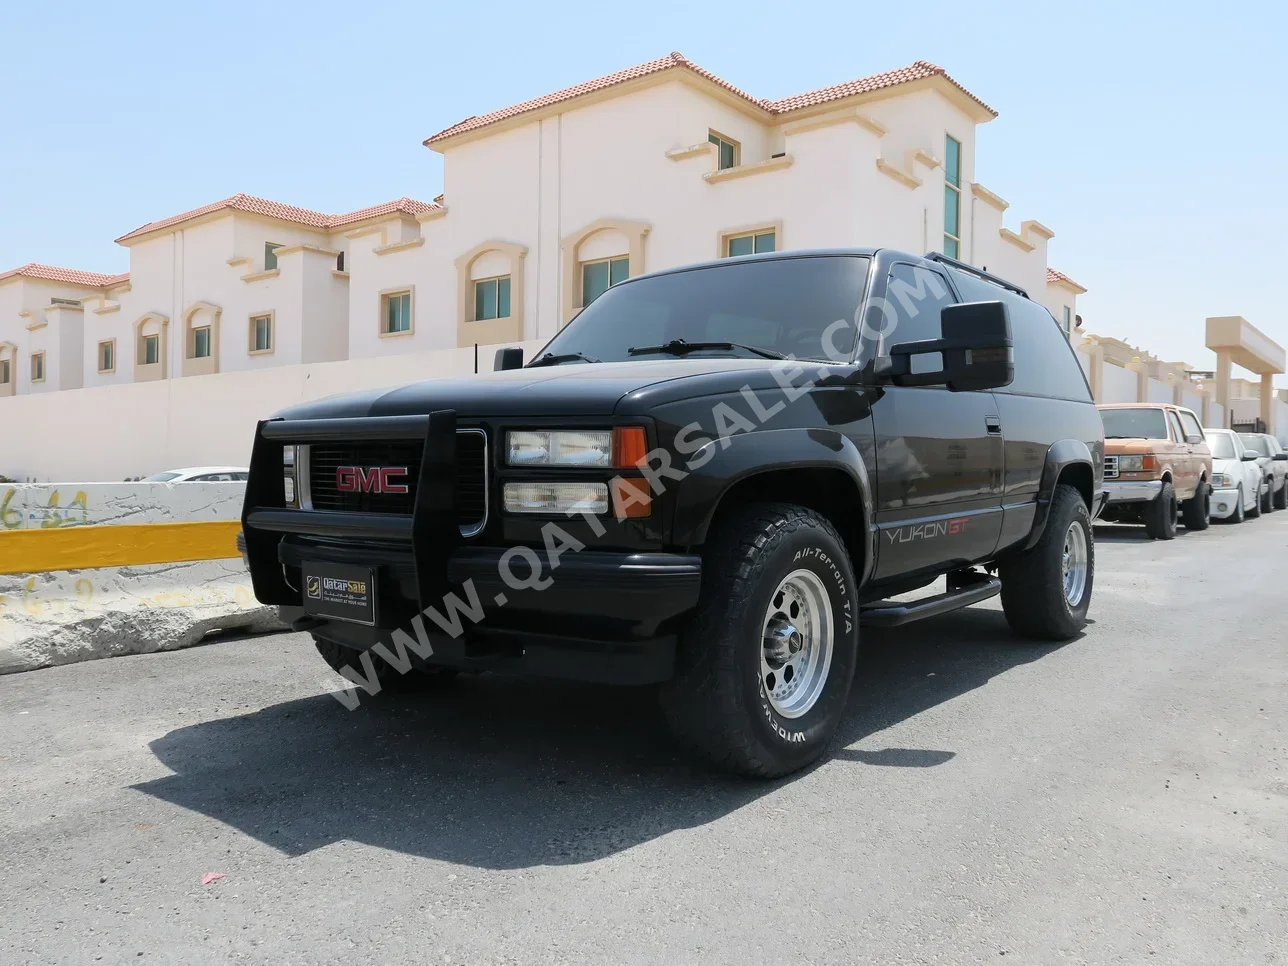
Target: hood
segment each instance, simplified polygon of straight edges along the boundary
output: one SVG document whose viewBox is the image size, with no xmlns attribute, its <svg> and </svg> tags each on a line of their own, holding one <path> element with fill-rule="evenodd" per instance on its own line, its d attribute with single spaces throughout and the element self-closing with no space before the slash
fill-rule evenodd
<svg viewBox="0 0 1288 966">
<path fill-rule="evenodd" d="M 773 370 L 779 363 L 767 359 L 700 358 L 584 364 L 575 363 L 483 373 L 461 377 L 433 379 L 396 388 L 361 391 L 337 395 L 293 406 L 274 415 L 294 419 L 424 414 L 450 408 L 467 417 L 523 415 L 612 415 L 622 400 L 630 396 L 632 409 L 694 396 L 737 391 L 746 384 L 756 388 L 776 385 Z"/>
<path fill-rule="evenodd" d="M 1242 475 L 1242 462 L 1238 460 L 1226 459 L 1219 459 L 1213 458 L 1213 472 L 1217 474 L 1224 474 L 1229 475 L 1237 479 Z"/>
<path fill-rule="evenodd" d="M 1146 438 L 1128 438 L 1124 439 L 1105 439 L 1105 455 L 1147 455 L 1155 452 L 1159 441 Z"/>
</svg>

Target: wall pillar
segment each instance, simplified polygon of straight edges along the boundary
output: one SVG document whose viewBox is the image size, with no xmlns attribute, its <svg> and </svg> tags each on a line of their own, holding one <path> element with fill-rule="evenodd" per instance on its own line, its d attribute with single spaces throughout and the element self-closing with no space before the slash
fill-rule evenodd
<svg viewBox="0 0 1288 966">
<path fill-rule="evenodd" d="M 1149 376 L 1148 365 L 1136 356 L 1131 363 L 1123 367 L 1136 373 L 1137 380 L 1136 395 L 1136 402 L 1147 402 L 1149 397 L 1149 388 L 1148 384 Z"/>
<path fill-rule="evenodd" d="M 1102 371 L 1104 363 L 1103 350 L 1095 340 L 1085 336 L 1080 351 L 1088 358 L 1087 375 L 1094 402 L 1102 402 Z"/>
<path fill-rule="evenodd" d="M 1273 386 L 1273 374 L 1266 373 L 1261 376 L 1260 391 L 1260 398 L 1261 418 L 1265 425 L 1265 433 L 1275 436 L 1274 415 L 1274 404 L 1275 398 Z"/>
<path fill-rule="evenodd" d="M 1231 359 L 1229 351 L 1225 349 L 1217 349 L 1217 362 L 1215 378 L 1216 386 L 1216 401 L 1222 406 L 1228 423 L 1230 396 Z"/>
</svg>

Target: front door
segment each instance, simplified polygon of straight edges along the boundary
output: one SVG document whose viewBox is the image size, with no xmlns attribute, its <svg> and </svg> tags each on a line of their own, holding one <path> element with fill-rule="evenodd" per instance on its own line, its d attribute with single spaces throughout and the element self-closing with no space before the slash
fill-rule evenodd
<svg viewBox="0 0 1288 966">
<path fill-rule="evenodd" d="M 964 565 L 986 558 L 995 551 L 1001 533 L 1004 448 L 998 406 L 991 392 L 952 392 L 942 387 L 890 387 L 880 390 L 872 408 L 876 450 L 875 515 L 879 533 L 875 578 L 886 581 L 944 568 L 946 562 L 957 561 Z M 895 344 L 941 338 L 940 310 L 955 301 L 944 275 L 921 266 L 895 262 L 884 281 L 887 319 L 878 353 Z"/>
</svg>

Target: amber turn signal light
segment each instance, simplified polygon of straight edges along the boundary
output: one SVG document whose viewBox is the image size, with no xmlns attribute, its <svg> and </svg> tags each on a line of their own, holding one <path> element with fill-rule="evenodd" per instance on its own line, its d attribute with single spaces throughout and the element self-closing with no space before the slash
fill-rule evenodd
<svg viewBox="0 0 1288 966">
<path fill-rule="evenodd" d="M 613 434 L 613 449 L 614 467 L 620 469 L 634 468 L 645 459 L 647 452 L 647 442 L 644 428 L 637 426 L 615 427 Z"/>
<path fill-rule="evenodd" d="M 626 478 L 617 476 L 611 484 L 614 513 L 618 520 L 645 518 L 651 516 L 651 491 L 647 480 L 637 477 Z"/>
</svg>

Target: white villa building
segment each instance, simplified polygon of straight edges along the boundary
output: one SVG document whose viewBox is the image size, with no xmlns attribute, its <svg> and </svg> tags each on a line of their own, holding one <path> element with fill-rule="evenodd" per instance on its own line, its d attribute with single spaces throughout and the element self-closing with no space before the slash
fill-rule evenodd
<svg viewBox="0 0 1288 966">
<path fill-rule="evenodd" d="M 144 225 L 116 239 L 130 251 L 130 273 L 112 276 L 32 264 L 0 274 L 0 396 L 549 338 L 594 296 L 622 278 L 686 263 L 759 251 L 865 245 L 942 251 L 1006 277 L 1040 300 L 1071 333 L 1081 286 L 1046 264 L 1051 230 L 1034 219 L 1008 225 L 1006 201 L 977 181 L 975 128 L 997 114 L 937 66 L 920 61 L 908 67 L 774 101 L 754 97 L 674 53 L 654 61 L 453 125 L 423 142 L 444 157 L 444 194 L 430 203 L 405 198 L 344 215 L 330 215 L 242 195 Z"/>
</svg>

